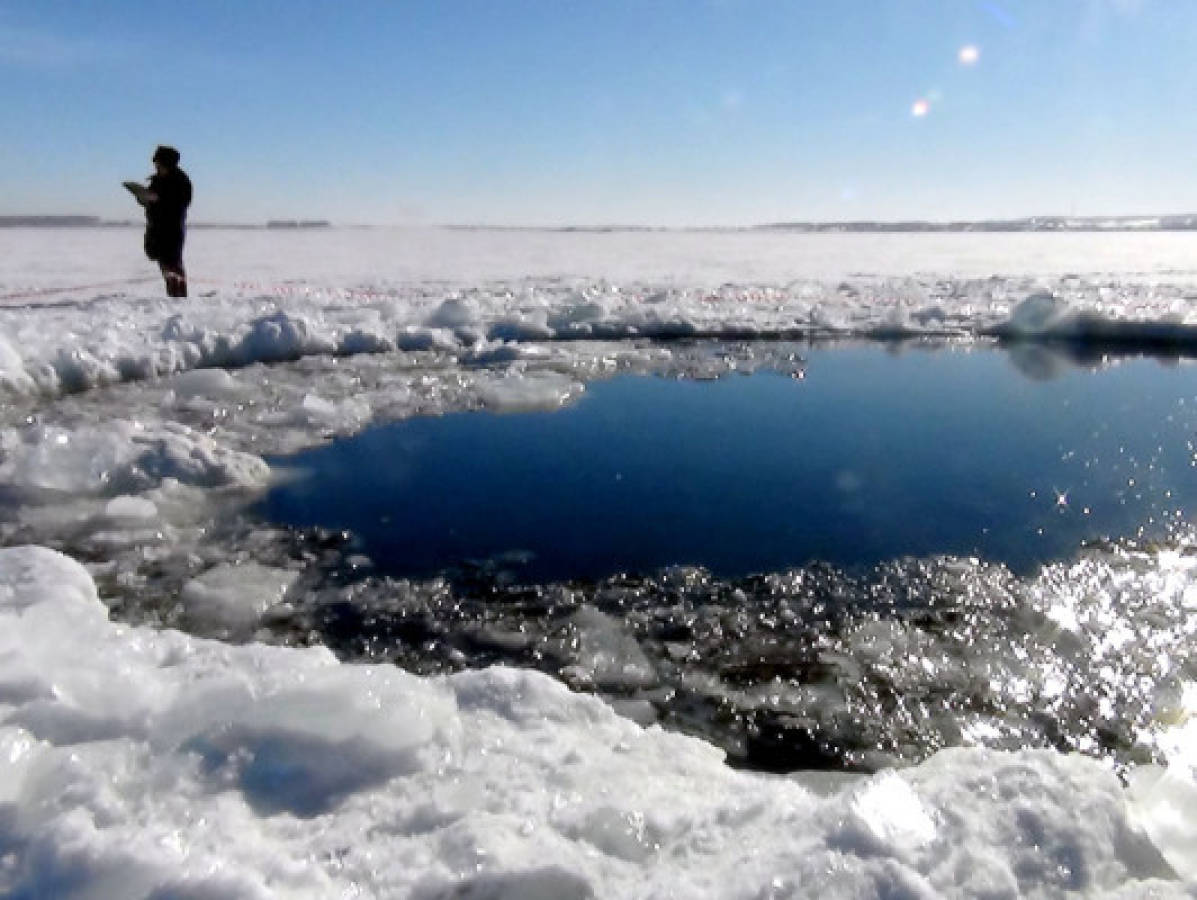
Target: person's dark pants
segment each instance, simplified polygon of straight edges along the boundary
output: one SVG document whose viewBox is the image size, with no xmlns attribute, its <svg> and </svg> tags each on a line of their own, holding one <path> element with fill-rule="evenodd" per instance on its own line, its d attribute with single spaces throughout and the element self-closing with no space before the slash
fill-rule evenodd
<svg viewBox="0 0 1197 900">
<path fill-rule="evenodd" d="M 183 240 L 184 236 L 182 232 L 161 233 L 151 230 L 146 233 L 145 251 L 148 258 L 157 262 L 164 279 L 167 295 L 171 297 L 188 297 L 186 274 L 182 259 Z"/>
</svg>

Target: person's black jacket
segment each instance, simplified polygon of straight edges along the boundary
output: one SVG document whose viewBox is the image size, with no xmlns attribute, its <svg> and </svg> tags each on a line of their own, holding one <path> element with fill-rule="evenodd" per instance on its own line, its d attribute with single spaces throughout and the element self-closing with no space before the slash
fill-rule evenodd
<svg viewBox="0 0 1197 900">
<path fill-rule="evenodd" d="M 182 169 L 176 168 L 162 174 L 155 174 L 150 179 L 148 188 L 158 198 L 146 206 L 146 221 L 145 252 L 150 259 L 170 264 L 181 262 L 186 216 L 192 195 L 192 186 L 188 177 Z"/>
</svg>

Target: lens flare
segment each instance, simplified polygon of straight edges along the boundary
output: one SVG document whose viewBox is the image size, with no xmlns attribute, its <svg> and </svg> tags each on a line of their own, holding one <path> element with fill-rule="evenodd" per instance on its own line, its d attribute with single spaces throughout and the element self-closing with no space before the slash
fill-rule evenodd
<svg viewBox="0 0 1197 900">
<path fill-rule="evenodd" d="M 958 53 L 958 59 L 961 65 L 968 66 L 974 65 L 979 61 L 980 51 L 978 47 L 970 44 L 962 47 Z"/>
<path fill-rule="evenodd" d="M 928 114 L 930 107 L 928 100 L 921 98 L 912 103 L 911 114 L 913 117 L 920 118 L 924 117 Z"/>
</svg>

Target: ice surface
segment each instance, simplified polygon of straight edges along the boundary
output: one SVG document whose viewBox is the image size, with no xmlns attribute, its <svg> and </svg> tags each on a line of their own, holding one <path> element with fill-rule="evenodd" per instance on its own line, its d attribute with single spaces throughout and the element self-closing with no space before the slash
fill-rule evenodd
<svg viewBox="0 0 1197 900">
<path fill-rule="evenodd" d="M 520 356 L 510 342 L 681 337 L 996 335 L 1190 347 L 1197 343 L 1197 320 L 1190 303 L 1196 281 L 1190 235 L 791 235 L 740 233 L 590 234 L 364 230 L 297 236 L 292 246 L 282 236 L 251 232 L 196 231 L 188 245 L 199 296 L 166 302 L 128 260 L 132 234 L 119 230 L 57 234 L 54 240 L 77 246 L 78 261 L 57 266 L 31 264 L 46 236 L 14 229 L 1 236 L 0 268 L 0 390 L 19 395 L 56 394 L 205 367 L 237 367 L 317 355 L 427 349 L 487 363 Z M 102 272 L 93 260 L 105 253 L 120 261 Z M 1011 260 L 1030 268 L 1010 272 Z"/>
<path fill-rule="evenodd" d="M 188 239 L 194 297 L 167 301 L 132 229 L 56 231 L 0 230 L 0 545 L 0 672 L 0 893 L 19 896 L 116 897 L 418 896 L 555 897 L 1054 896 L 1068 890 L 1126 896 L 1190 896 L 1194 894 L 1192 694 L 1161 712 L 1161 763 L 1124 788 L 1107 766 L 1076 754 L 955 748 L 907 769 L 807 791 L 801 780 L 732 771 L 712 745 L 622 718 L 598 698 L 574 693 L 542 673 L 499 667 L 424 679 L 389 665 L 342 665 L 327 650 L 227 644 L 110 620 L 103 599 L 125 620 L 179 622 L 198 613 L 211 633 L 244 633 L 298 582 L 282 535 L 246 525 L 235 512 L 271 476 L 262 456 L 299 448 L 387 419 L 465 409 L 547 407 L 576 395 L 590 379 L 625 370 L 705 376 L 789 363 L 758 343 L 715 355 L 678 337 L 912 337 L 949 341 L 1002 336 L 1034 341 L 1022 362 L 1037 374 L 1099 360 L 1110 344 L 1193 353 L 1197 280 L 1195 235 L 797 235 L 734 233 L 577 233 L 345 230 L 309 233 L 197 230 Z M 619 690 L 650 690 L 658 664 L 633 647 L 608 612 L 585 613 L 558 633 L 580 674 Z M 1101 643 L 1100 603 L 1077 602 L 1053 620 L 1063 634 L 1078 622 L 1077 652 L 1124 653 L 1117 628 Z M 1181 565 L 1118 571 L 1141 594 L 1188 597 L 1193 578 Z M 861 622 L 858 646 L 874 648 L 879 668 L 921 649 L 913 637 Z M 526 639 L 495 624 L 479 638 L 510 647 Z M 1082 581 L 1077 589 L 1104 597 L 1105 581 Z M 949 647 L 931 662 L 955 676 Z M 180 598 L 177 610 L 149 604 L 164 593 Z M 1014 677 L 995 692 L 1016 697 Z M 1061 684 L 1077 675 L 1060 659 Z M 894 679 L 918 675 L 895 664 Z"/>
<path fill-rule="evenodd" d="M 794 779 L 739 773 L 722 766 L 720 754 L 697 740 L 633 724 L 594 698 L 576 695 L 543 674 L 497 668 L 424 680 L 389 666 L 344 666 L 325 651 L 230 645 L 110 622 L 85 569 L 60 554 L 40 548 L 0 549 L 0 745 L 3 749 L 0 888 L 15 896 L 89 897 L 329 895 L 695 897 L 933 895 L 1048 896 L 1067 890 L 1181 896 L 1197 887 L 1185 858 L 1192 834 L 1162 840 L 1171 868 L 1148 838 L 1117 779 L 1093 760 L 1048 752 L 944 751 L 920 767 L 863 779 L 819 797 Z"/>
</svg>

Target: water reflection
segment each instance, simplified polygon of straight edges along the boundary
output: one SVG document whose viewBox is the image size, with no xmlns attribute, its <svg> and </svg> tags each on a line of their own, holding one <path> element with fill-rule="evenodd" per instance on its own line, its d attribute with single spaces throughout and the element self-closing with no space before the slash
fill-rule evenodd
<svg viewBox="0 0 1197 900">
<path fill-rule="evenodd" d="M 1030 379 L 1038 381 L 1050 380 L 1077 370 L 1096 372 L 1137 359 L 1167 367 L 1174 367 L 1192 359 L 1192 353 L 1158 353 L 1148 354 L 1124 351 L 1089 342 L 1039 342 L 1013 341 L 1003 346 L 1010 362 L 1018 372 Z"/>
</svg>

